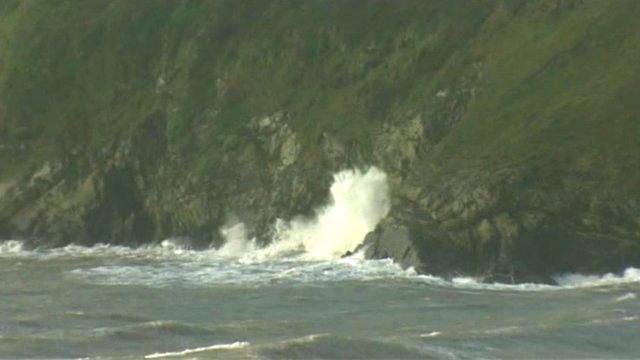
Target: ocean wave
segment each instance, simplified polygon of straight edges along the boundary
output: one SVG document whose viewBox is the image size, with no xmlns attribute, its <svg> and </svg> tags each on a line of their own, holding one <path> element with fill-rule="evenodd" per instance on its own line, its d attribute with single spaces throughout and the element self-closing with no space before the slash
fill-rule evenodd
<svg viewBox="0 0 640 360">
<path fill-rule="evenodd" d="M 326 333 L 320 333 L 318 334 L 312 334 L 300 337 L 293 338 L 291 339 L 287 339 L 279 342 L 280 345 L 299 344 L 310 343 L 318 340 L 319 339 L 330 336 L 332 334 Z"/>
<path fill-rule="evenodd" d="M 453 278 L 450 283 L 453 287 L 478 289 L 485 290 L 507 290 L 530 291 L 553 290 L 588 288 L 603 287 L 624 284 L 640 282 L 640 269 L 630 267 L 620 274 L 608 273 L 601 275 L 585 275 L 572 273 L 559 275 L 554 278 L 558 285 L 541 284 L 537 283 L 509 284 L 497 283 L 484 283 L 479 279 L 468 277 L 461 277 Z M 433 280 L 435 277 L 425 276 Z"/>
<path fill-rule="evenodd" d="M 123 246 L 100 244 L 88 247 L 76 245 L 69 245 L 61 248 L 28 250 L 23 242 L 15 240 L 0 242 L 0 258 L 28 258 L 44 261 L 56 261 L 70 259 L 110 259 L 125 260 L 140 259 L 149 261 L 120 264 L 110 262 L 105 265 L 72 269 L 69 274 L 97 284 L 108 285 L 141 285 L 154 287 L 181 286 L 194 287 L 214 285 L 245 286 L 266 286 L 284 282 L 289 283 L 309 284 L 336 281 L 372 281 L 386 279 L 398 279 L 406 281 L 427 283 L 432 285 L 464 289 L 510 291 L 541 291 L 601 287 L 640 282 L 640 269 L 630 267 L 620 274 L 609 273 L 600 275 L 565 274 L 555 277 L 558 285 L 530 283 L 520 284 L 484 283 L 479 279 L 468 277 L 459 277 L 448 280 L 437 276 L 417 274 L 413 269 L 403 269 L 390 259 L 366 260 L 360 252 L 349 257 L 329 260 L 311 260 L 295 257 L 262 260 L 232 257 L 215 249 L 193 250 L 169 239 L 159 243 L 135 248 Z"/>
<path fill-rule="evenodd" d="M 204 347 L 200 347 L 191 349 L 187 349 L 180 351 L 175 352 L 155 353 L 143 356 L 146 359 L 150 359 L 172 357 L 179 357 L 196 353 L 215 350 L 229 350 L 245 348 L 251 344 L 249 342 L 241 341 L 231 343 L 225 344 L 218 344 Z"/>
<path fill-rule="evenodd" d="M 429 358 L 433 356 L 432 351 L 425 351 L 424 347 L 415 347 L 396 342 L 377 339 L 362 339 L 324 334 L 315 334 L 297 338 L 283 340 L 272 344 L 256 347 L 255 349 L 259 357 L 272 358 L 313 358 L 332 359 L 342 358 L 365 359 L 405 359 Z"/>
<path fill-rule="evenodd" d="M 138 285 L 161 288 L 168 287 L 184 287 L 189 288 L 220 285 L 236 287 L 250 287 L 270 286 L 282 283 L 308 285 L 339 281 L 370 281 L 386 279 L 412 279 L 416 274 L 411 270 L 403 270 L 390 260 L 341 259 L 330 261 L 301 261 L 287 260 L 256 263 L 244 263 L 222 258 L 216 258 L 209 261 L 162 261 L 140 264 L 111 264 L 92 267 L 77 268 L 68 272 L 69 275 L 94 284 L 109 285 Z"/>
<path fill-rule="evenodd" d="M 440 336 L 442 333 L 439 331 L 432 331 L 432 332 L 420 334 L 419 336 L 422 338 L 430 338 Z"/>
<path fill-rule="evenodd" d="M 142 323 L 149 322 L 153 321 L 146 317 L 138 315 L 114 312 L 96 312 L 74 311 L 68 311 L 64 312 L 65 316 L 75 317 L 89 319 L 93 319 L 122 322 L 135 322 Z"/>
<path fill-rule="evenodd" d="M 174 321 L 152 321 L 148 322 L 122 326 L 97 328 L 92 331 L 100 337 L 104 337 L 113 338 L 125 341 L 138 340 L 149 337 L 166 336 L 177 336 L 206 335 L 210 336 L 214 333 L 207 329 L 196 326 L 181 323 Z"/>
<path fill-rule="evenodd" d="M 608 273 L 603 275 L 593 275 L 571 274 L 562 275 L 555 278 L 558 284 L 563 287 L 573 288 L 605 286 L 610 285 L 623 284 L 633 282 L 640 282 L 640 269 L 629 267 L 621 274 Z"/>
<path fill-rule="evenodd" d="M 74 244 L 70 244 L 63 247 L 51 248 L 42 248 L 28 249 L 24 241 L 16 240 L 11 240 L 0 242 L 0 258 L 29 258 L 37 260 L 52 260 L 86 258 L 103 258 L 107 257 L 153 259 L 161 260 L 166 259 L 186 260 L 209 259 L 215 254 L 216 249 L 200 250 L 194 250 L 179 244 L 179 242 L 172 239 L 166 239 L 159 243 L 153 244 L 143 245 L 139 247 L 132 247 L 99 243 L 91 246 L 83 246 Z"/>
<path fill-rule="evenodd" d="M 636 299 L 636 294 L 630 292 L 616 298 L 615 301 L 617 302 L 621 302 L 625 301 L 632 300 Z"/>
</svg>

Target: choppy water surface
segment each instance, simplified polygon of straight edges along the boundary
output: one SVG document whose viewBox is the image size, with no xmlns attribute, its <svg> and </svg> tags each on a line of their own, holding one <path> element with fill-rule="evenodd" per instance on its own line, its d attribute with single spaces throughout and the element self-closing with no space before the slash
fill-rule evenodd
<svg viewBox="0 0 640 360">
<path fill-rule="evenodd" d="M 567 276 L 561 278 L 562 286 L 527 285 L 513 286 L 479 284 L 470 279 L 444 280 L 403 271 L 388 261 L 367 261 L 357 257 L 334 260 L 312 260 L 295 257 L 266 260 L 228 257 L 214 251 L 191 251 L 179 248 L 170 243 L 136 249 L 102 246 L 87 248 L 71 246 L 61 249 L 27 251 L 16 241 L 0 243 L 0 358 L 75 358 L 79 357 L 152 358 L 355 358 L 597 357 L 627 358 L 640 356 L 640 270 L 630 268 L 624 275 L 597 277 Z"/>
</svg>

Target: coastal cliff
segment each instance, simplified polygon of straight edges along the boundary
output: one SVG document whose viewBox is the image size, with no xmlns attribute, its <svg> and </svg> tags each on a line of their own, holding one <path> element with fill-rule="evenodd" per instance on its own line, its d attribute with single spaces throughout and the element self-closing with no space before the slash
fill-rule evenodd
<svg viewBox="0 0 640 360">
<path fill-rule="evenodd" d="M 640 15 L 640 2 L 634 1 L 240 1 L 6 1 L 0 4 L 0 190 L 0 238 L 27 238 L 35 246 L 107 243 L 137 245 L 173 237 L 188 238 L 192 247 L 221 246 L 220 228 L 229 221 L 242 221 L 262 245 L 270 241 L 274 221 L 312 213 L 326 199 L 332 173 L 342 169 L 375 165 L 388 175 L 392 210 L 364 241 L 368 258 L 390 257 L 421 272 L 450 276 L 470 275 L 501 282 L 549 282 L 555 273 L 620 271 L 628 266 L 640 266 Z"/>
</svg>

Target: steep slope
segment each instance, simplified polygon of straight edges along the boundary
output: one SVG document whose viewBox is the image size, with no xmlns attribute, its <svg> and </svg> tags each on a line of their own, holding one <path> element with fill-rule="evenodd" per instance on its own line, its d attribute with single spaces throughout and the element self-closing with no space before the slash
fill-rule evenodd
<svg viewBox="0 0 640 360">
<path fill-rule="evenodd" d="M 173 236 L 190 236 L 198 246 L 219 245 L 218 228 L 230 219 L 241 220 L 266 243 L 273 220 L 311 212 L 325 197 L 331 173 L 341 168 L 374 164 L 389 174 L 393 205 L 390 215 L 369 238 L 369 257 L 390 257 L 426 272 L 473 274 L 504 281 L 544 280 L 553 272 L 617 270 L 640 262 L 640 111 L 637 99 L 640 94 L 640 4 L 634 1 L 303 1 L 94 1 L 5 1 L 0 7 L 0 220 L 0 235 L 28 237 L 45 244 L 113 242 L 137 244 Z"/>
</svg>

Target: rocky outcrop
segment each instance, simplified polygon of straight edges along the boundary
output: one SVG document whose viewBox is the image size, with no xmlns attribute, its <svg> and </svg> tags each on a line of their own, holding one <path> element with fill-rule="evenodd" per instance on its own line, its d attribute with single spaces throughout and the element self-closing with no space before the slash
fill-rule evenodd
<svg viewBox="0 0 640 360">
<path fill-rule="evenodd" d="M 417 271 L 425 273 L 428 262 L 428 255 L 424 251 L 421 240 L 422 234 L 413 231 L 417 229 L 411 229 L 406 225 L 402 225 L 394 223 L 380 227 L 376 230 L 367 234 L 361 247 L 364 251 L 365 257 L 369 259 L 384 259 L 389 258 L 393 260 L 404 268 L 412 268 Z"/>
<path fill-rule="evenodd" d="M 166 113 L 156 110 L 147 116 L 128 137 L 117 139 L 98 154 L 79 154 L 64 162 L 46 164 L 22 180 L 2 183 L 3 200 L 0 204 L 0 229 L 4 238 L 18 237 L 31 239 L 32 246 L 56 246 L 71 243 L 85 244 L 106 243 L 136 245 L 178 237 L 189 240 L 190 246 L 198 248 L 222 245 L 220 229 L 230 220 L 246 223 L 248 235 L 263 243 L 270 241 L 272 228 L 276 218 L 311 213 L 326 197 L 333 161 L 304 173 L 299 169 L 306 166 L 299 140 L 286 121 L 287 114 L 280 112 L 255 118 L 248 122 L 241 136 L 222 135 L 210 146 L 226 148 L 224 152 L 216 152 L 209 160 L 212 167 L 206 176 L 198 177 L 190 169 L 189 159 L 171 150 L 165 137 Z M 341 154 L 334 163 L 345 161 Z"/>
<path fill-rule="evenodd" d="M 453 276 L 479 276 L 485 280 L 511 283 L 532 282 L 553 283 L 551 275 L 567 272 L 620 272 L 627 266 L 637 266 L 640 262 L 639 225 L 632 219 L 638 210 L 636 198 L 604 189 L 584 189 L 567 182 L 561 187 L 550 187 L 528 177 L 526 169 L 517 169 L 505 174 L 477 174 L 473 181 L 449 178 L 446 184 L 441 184 L 418 191 L 411 191 L 412 187 L 408 187 L 402 198 L 397 198 L 390 217 L 381 223 L 376 231 L 368 235 L 366 256 L 373 258 L 392 258 L 407 267 L 413 267 L 420 272 Z M 426 176 L 420 180 L 424 183 L 435 180 Z"/>
</svg>

